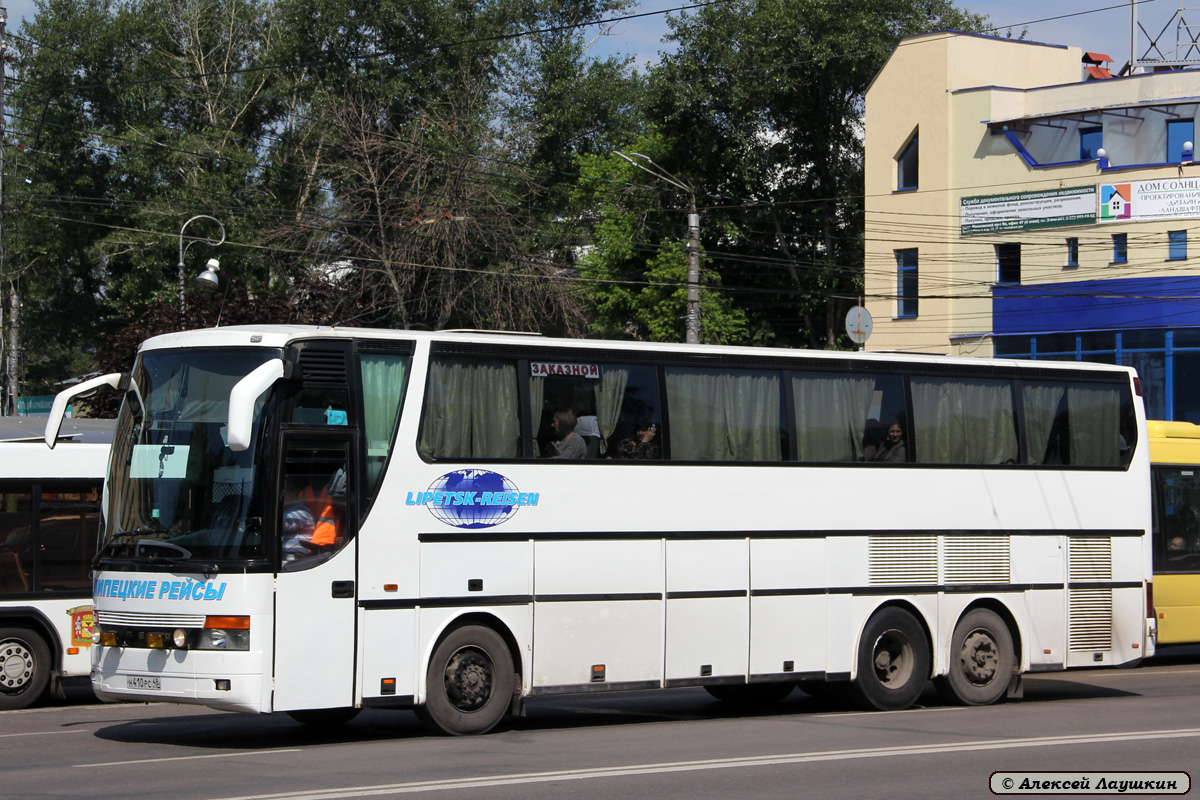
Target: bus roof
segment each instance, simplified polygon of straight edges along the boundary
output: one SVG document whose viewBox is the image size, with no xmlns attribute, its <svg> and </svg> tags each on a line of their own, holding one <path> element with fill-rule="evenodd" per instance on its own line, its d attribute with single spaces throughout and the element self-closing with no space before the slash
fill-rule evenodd
<svg viewBox="0 0 1200 800">
<path fill-rule="evenodd" d="M 1150 449 L 1150 457 L 1152 464 L 1200 465 L 1200 425 L 1187 422 L 1149 420 L 1147 424 Z"/>
<path fill-rule="evenodd" d="M 586 339 L 567 339 L 543 337 L 523 332 L 496 332 L 465 330 L 433 331 L 413 331 L 367 328 L 293 325 L 241 325 L 168 333 L 146 340 L 138 351 L 187 347 L 266 347 L 283 348 L 295 341 L 316 338 L 345 338 L 391 340 L 470 342 L 482 344 L 491 343 L 524 347 L 593 348 L 599 350 L 653 350 L 667 353 L 764 357 L 779 356 L 847 359 L 887 362 L 905 361 L 921 363 L 962 363 L 965 358 L 921 353 L 881 353 L 859 351 L 802 350 L 798 349 Z M 1065 362 L 986 358 L 986 362 L 1031 369 L 1062 369 Z M 1131 368 L 1090 362 L 1070 362 L 1070 369 L 1132 373 Z"/>
<path fill-rule="evenodd" d="M 58 442 L 112 443 L 116 419 L 66 418 L 62 422 L 58 436 Z M 26 416 L 0 417 L 0 444 L 18 442 L 38 442 L 45 446 L 46 417 Z"/>
</svg>

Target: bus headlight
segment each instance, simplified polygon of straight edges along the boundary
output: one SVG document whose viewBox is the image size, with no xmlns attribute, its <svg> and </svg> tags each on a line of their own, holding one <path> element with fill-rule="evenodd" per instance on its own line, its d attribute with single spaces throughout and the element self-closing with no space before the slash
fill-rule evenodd
<svg viewBox="0 0 1200 800">
<path fill-rule="evenodd" d="M 197 632 L 197 637 L 193 645 L 193 649 L 208 650 L 249 650 L 249 630 L 206 629 Z"/>
<path fill-rule="evenodd" d="M 186 631 L 180 629 L 176 629 L 173 634 L 172 639 L 176 648 L 182 649 L 187 647 L 188 643 L 188 637 Z"/>
</svg>

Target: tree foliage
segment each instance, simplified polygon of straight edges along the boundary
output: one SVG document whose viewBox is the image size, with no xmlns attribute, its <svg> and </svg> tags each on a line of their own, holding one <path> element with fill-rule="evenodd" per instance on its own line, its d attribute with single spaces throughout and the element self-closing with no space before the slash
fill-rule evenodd
<svg viewBox="0 0 1200 800">
<path fill-rule="evenodd" d="M 44 393 L 65 378 L 116 365 L 139 336 L 210 322 L 213 299 L 188 282 L 181 314 L 176 266 L 182 244 L 189 277 L 213 254 L 220 257 L 228 302 L 221 321 L 303 321 L 419 328 L 473 327 L 658 340 L 684 338 L 687 193 L 637 170 L 612 152 L 641 152 L 695 192 L 702 230 L 702 341 L 837 347 L 841 315 L 861 286 L 862 100 L 864 89 L 900 36 L 942 28 L 974 29 L 983 22 L 943 0 L 730 0 L 671 17 L 673 51 L 642 73 L 626 58 L 592 56 L 597 22 L 628 10 L 627 0 L 40 0 L 16 41 L 5 133 L 8 249 L 1 278 L 22 297 L 21 393 Z M 180 237 L 181 224 L 199 213 L 218 218 L 228 237 L 217 252 L 202 242 L 216 234 L 199 221 Z"/>
</svg>

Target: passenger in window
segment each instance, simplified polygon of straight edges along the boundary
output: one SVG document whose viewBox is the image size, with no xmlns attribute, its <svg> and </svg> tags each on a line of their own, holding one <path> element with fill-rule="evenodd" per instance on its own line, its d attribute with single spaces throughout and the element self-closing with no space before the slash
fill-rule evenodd
<svg viewBox="0 0 1200 800">
<path fill-rule="evenodd" d="M 586 458 L 591 459 L 598 458 L 600 446 L 600 432 L 598 418 L 592 414 L 580 414 L 577 419 L 575 433 L 583 439 L 586 446 Z"/>
<path fill-rule="evenodd" d="M 874 461 L 887 439 L 887 435 L 882 425 L 877 419 L 871 418 L 866 421 L 863 439 L 862 461 Z"/>
<path fill-rule="evenodd" d="M 887 438 L 878 451 L 874 460 L 878 463 L 905 463 L 906 459 L 906 449 L 903 436 L 903 427 L 898 423 L 893 423 L 888 427 Z"/>
<path fill-rule="evenodd" d="M 1185 548 L 1185 542 L 1183 536 L 1177 536 L 1172 538 L 1168 544 L 1168 550 L 1174 552 L 1182 552 Z"/>
<path fill-rule="evenodd" d="M 617 455 L 618 459 L 643 460 L 656 460 L 661 458 L 661 449 L 659 443 L 655 441 L 657 433 L 657 425 L 649 420 L 639 420 L 635 425 L 635 431 L 633 435 L 621 441 L 617 448 Z"/>
<path fill-rule="evenodd" d="M 577 421 L 575 414 L 568 409 L 555 412 L 551 424 L 556 440 L 547 447 L 547 457 L 558 459 L 584 459 L 587 451 L 587 446 L 583 439 L 575 432 Z"/>
</svg>

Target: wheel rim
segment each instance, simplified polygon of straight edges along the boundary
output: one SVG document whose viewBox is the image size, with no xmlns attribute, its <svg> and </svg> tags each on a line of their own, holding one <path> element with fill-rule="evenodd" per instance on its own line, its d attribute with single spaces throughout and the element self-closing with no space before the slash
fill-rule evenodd
<svg viewBox="0 0 1200 800">
<path fill-rule="evenodd" d="M 461 712 L 470 713 L 478 711 L 486 705 L 491 696 L 494 683 L 494 667 L 491 658 L 483 651 L 475 647 L 465 647 L 455 652 L 448 661 L 445 671 L 445 684 L 446 696 L 452 706 Z"/>
<path fill-rule="evenodd" d="M 974 685 L 983 686 L 991 683 L 996 676 L 999 666 L 1000 656 L 998 643 L 987 630 L 977 629 L 970 632 L 964 640 L 959 657 L 963 675 Z"/>
<path fill-rule="evenodd" d="M 28 685 L 33 675 L 35 661 L 32 653 L 24 643 L 16 640 L 11 640 L 0 643 L 0 689 L 8 692 L 19 691 Z"/>
<path fill-rule="evenodd" d="M 880 684 L 887 689 L 894 690 L 904 687 L 912 676 L 914 656 L 913 646 L 909 638 L 898 630 L 889 630 L 880 635 L 874 644 L 872 662 L 876 677 Z"/>
</svg>

